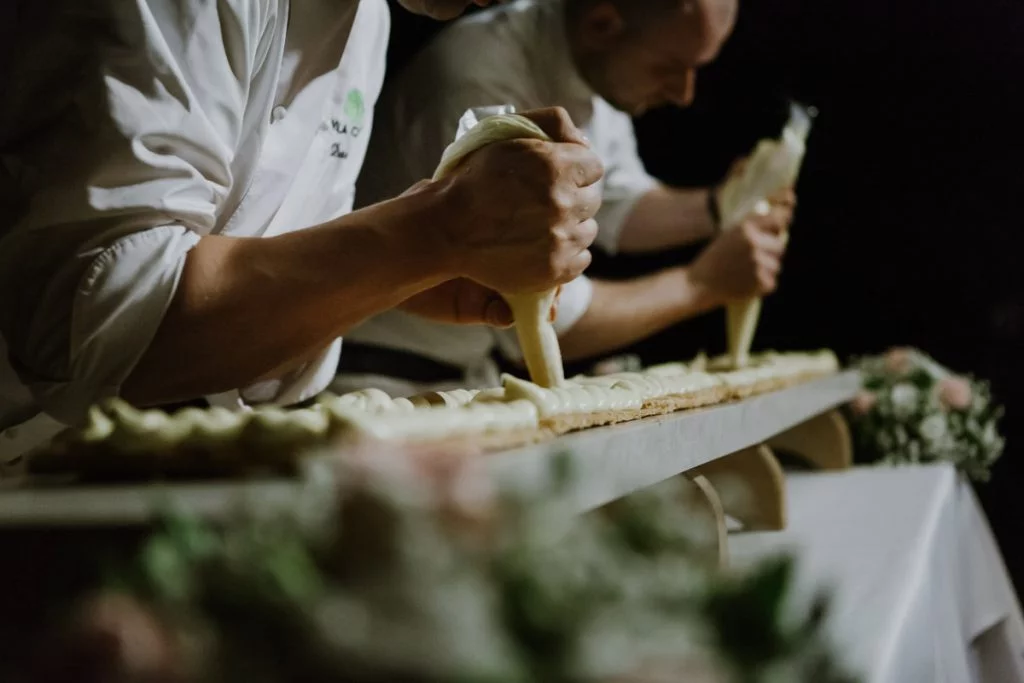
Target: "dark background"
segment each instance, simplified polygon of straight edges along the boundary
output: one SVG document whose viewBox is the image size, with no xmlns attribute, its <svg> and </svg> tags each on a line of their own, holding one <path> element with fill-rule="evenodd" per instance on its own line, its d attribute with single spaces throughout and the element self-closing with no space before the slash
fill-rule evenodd
<svg viewBox="0 0 1024 683">
<path fill-rule="evenodd" d="M 742 0 L 737 30 L 717 61 L 698 74 L 697 100 L 691 109 L 654 111 L 637 122 L 641 152 L 650 171 L 667 182 L 680 185 L 713 183 L 763 135 L 778 135 L 791 97 L 819 109 L 798 189 L 799 208 L 779 293 L 766 302 L 756 345 L 786 349 L 829 347 L 844 355 L 881 351 L 892 345 L 921 346 L 951 368 L 988 378 L 1008 412 L 1003 424 L 1009 447 L 992 480 L 977 487 L 1018 586 L 1024 586 L 1024 505 L 1016 491 L 1022 479 L 1024 391 L 1024 281 L 1020 231 L 1024 230 L 1024 4 L 1019 0 Z M 670 330 L 637 348 L 647 360 L 675 359 L 703 348 L 713 351 L 724 348 L 724 324 L 720 313 Z M 394 5 L 391 63 L 397 69 L 439 26 L 411 16 Z M 614 277 L 639 272 L 690 256 L 684 252 L 643 259 L 598 259 L 596 271 Z"/>
</svg>

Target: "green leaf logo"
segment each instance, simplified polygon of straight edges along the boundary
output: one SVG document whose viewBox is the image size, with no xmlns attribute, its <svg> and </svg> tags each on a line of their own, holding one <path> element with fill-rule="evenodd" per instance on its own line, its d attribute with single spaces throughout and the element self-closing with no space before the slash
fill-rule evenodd
<svg viewBox="0 0 1024 683">
<path fill-rule="evenodd" d="M 344 106 L 344 114 L 348 120 L 357 126 L 362 126 L 364 121 L 365 113 L 365 105 L 362 92 L 358 89 L 351 89 L 347 94 Z"/>
</svg>

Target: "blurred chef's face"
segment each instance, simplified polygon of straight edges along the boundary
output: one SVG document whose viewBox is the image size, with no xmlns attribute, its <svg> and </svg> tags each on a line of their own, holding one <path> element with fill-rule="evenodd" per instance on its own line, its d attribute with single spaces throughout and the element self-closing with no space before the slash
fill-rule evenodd
<svg viewBox="0 0 1024 683">
<path fill-rule="evenodd" d="M 417 14 L 425 15 L 440 20 L 446 20 L 454 18 L 463 13 L 467 7 L 474 4 L 483 7 L 492 4 L 495 0 L 400 0 L 400 4 L 408 10 Z"/>
<path fill-rule="evenodd" d="M 677 7 L 647 19 L 637 19 L 631 26 L 612 2 L 604 1 L 595 3 L 586 10 L 572 33 L 578 64 L 584 78 L 596 92 L 618 109 L 637 117 L 649 109 L 669 104 L 685 107 L 692 103 L 695 93 L 697 70 L 714 59 L 733 29 L 737 10 L 736 0 L 680 0 Z"/>
</svg>

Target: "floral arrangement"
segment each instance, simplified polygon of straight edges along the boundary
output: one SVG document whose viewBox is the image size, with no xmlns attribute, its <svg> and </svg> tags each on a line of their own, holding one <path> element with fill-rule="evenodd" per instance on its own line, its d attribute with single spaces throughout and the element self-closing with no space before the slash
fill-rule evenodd
<svg viewBox="0 0 1024 683">
<path fill-rule="evenodd" d="M 950 462 L 972 479 L 984 481 L 990 477 L 990 468 L 1003 452 L 1004 442 L 997 429 L 1003 410 L 994 403 L 988 383 L 966 375 L 955 374 L 921 351 L 910 348 L 895 348 L 882 355 L 860 359 L 856 364 L 863 375 L 863 389 L 849 407 L 858 461 L 888 464 L 904 464 L 943 461 Z"/>
<path fill-rule="evenodd" d="M 848 683 L 853 680 L 836 664 L 823 632 L 828 603 L 823 597 L 798 605 L 789 595 L 792 568 L 789 559 L 774 560 L 751 572 L 726 576 L 708 566 L 676 480 L 627 498 L 582 518 L 566 513 L 563 488 L 570 476 L 564 465 L 552 473 L 549 493 L 530 497 L 497 491 L 452 455 L 427 452 L 392 456 L 379 451 L 351 459 L 329 478 L 329 497 L 312 488 L 304 503 L 310 510 L 291 519 L 246 519 L 219 529 L 173 516 L 147 543 L 126 580 L 85 601 L 70 624 L 48 642 L 37 681 L 100 681 L 180 683 L 454 683 Z M 326 515 L 315 508 L 326 499 Z"/>
</svg>

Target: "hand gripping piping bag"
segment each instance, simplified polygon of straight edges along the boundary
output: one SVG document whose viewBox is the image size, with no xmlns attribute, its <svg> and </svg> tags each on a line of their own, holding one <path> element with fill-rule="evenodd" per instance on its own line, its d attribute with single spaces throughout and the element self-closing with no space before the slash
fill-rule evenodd
<svg viewBox="0 0 1024 683">
<path fill-rule="evenodd" d="M 806 142 L 816 110 L 793 103 L 789 120 L 778 139 L 765 139 L 760 141 L 748 159 L 742 172 L 731 176 L 720 191 L 719 204 L 723 229 L 733 229 L 774 194 L 794 185 L 799 174 L 806 147 Z M 761 310 L 761 299 L 756 298 L 745 301 L 732 303 L 727 306 L 727 329 L 728 351 L 734 367 L 745 367 L 749 362 L 749 354 Z"/>
<path fill-rule="evenodd" d="M 532 381 L 543 387 L 558 386 L 564 382 L 564 372 L 558 338 L 550 319 L 550 312 L 557 294 L 557 288 L 542 292 L 501 292 L 512 311 L 520 347 Z M 514 107 L 507 105 L 472 109 L 466 112 L 460 120 L 455 140 L 445 151 L 433 179 L 441 178 L 452 169 L 464 158 L 487 144 L 518 138 L 551 139 L 531 121 L 514 113 Z"/>
</svg>

